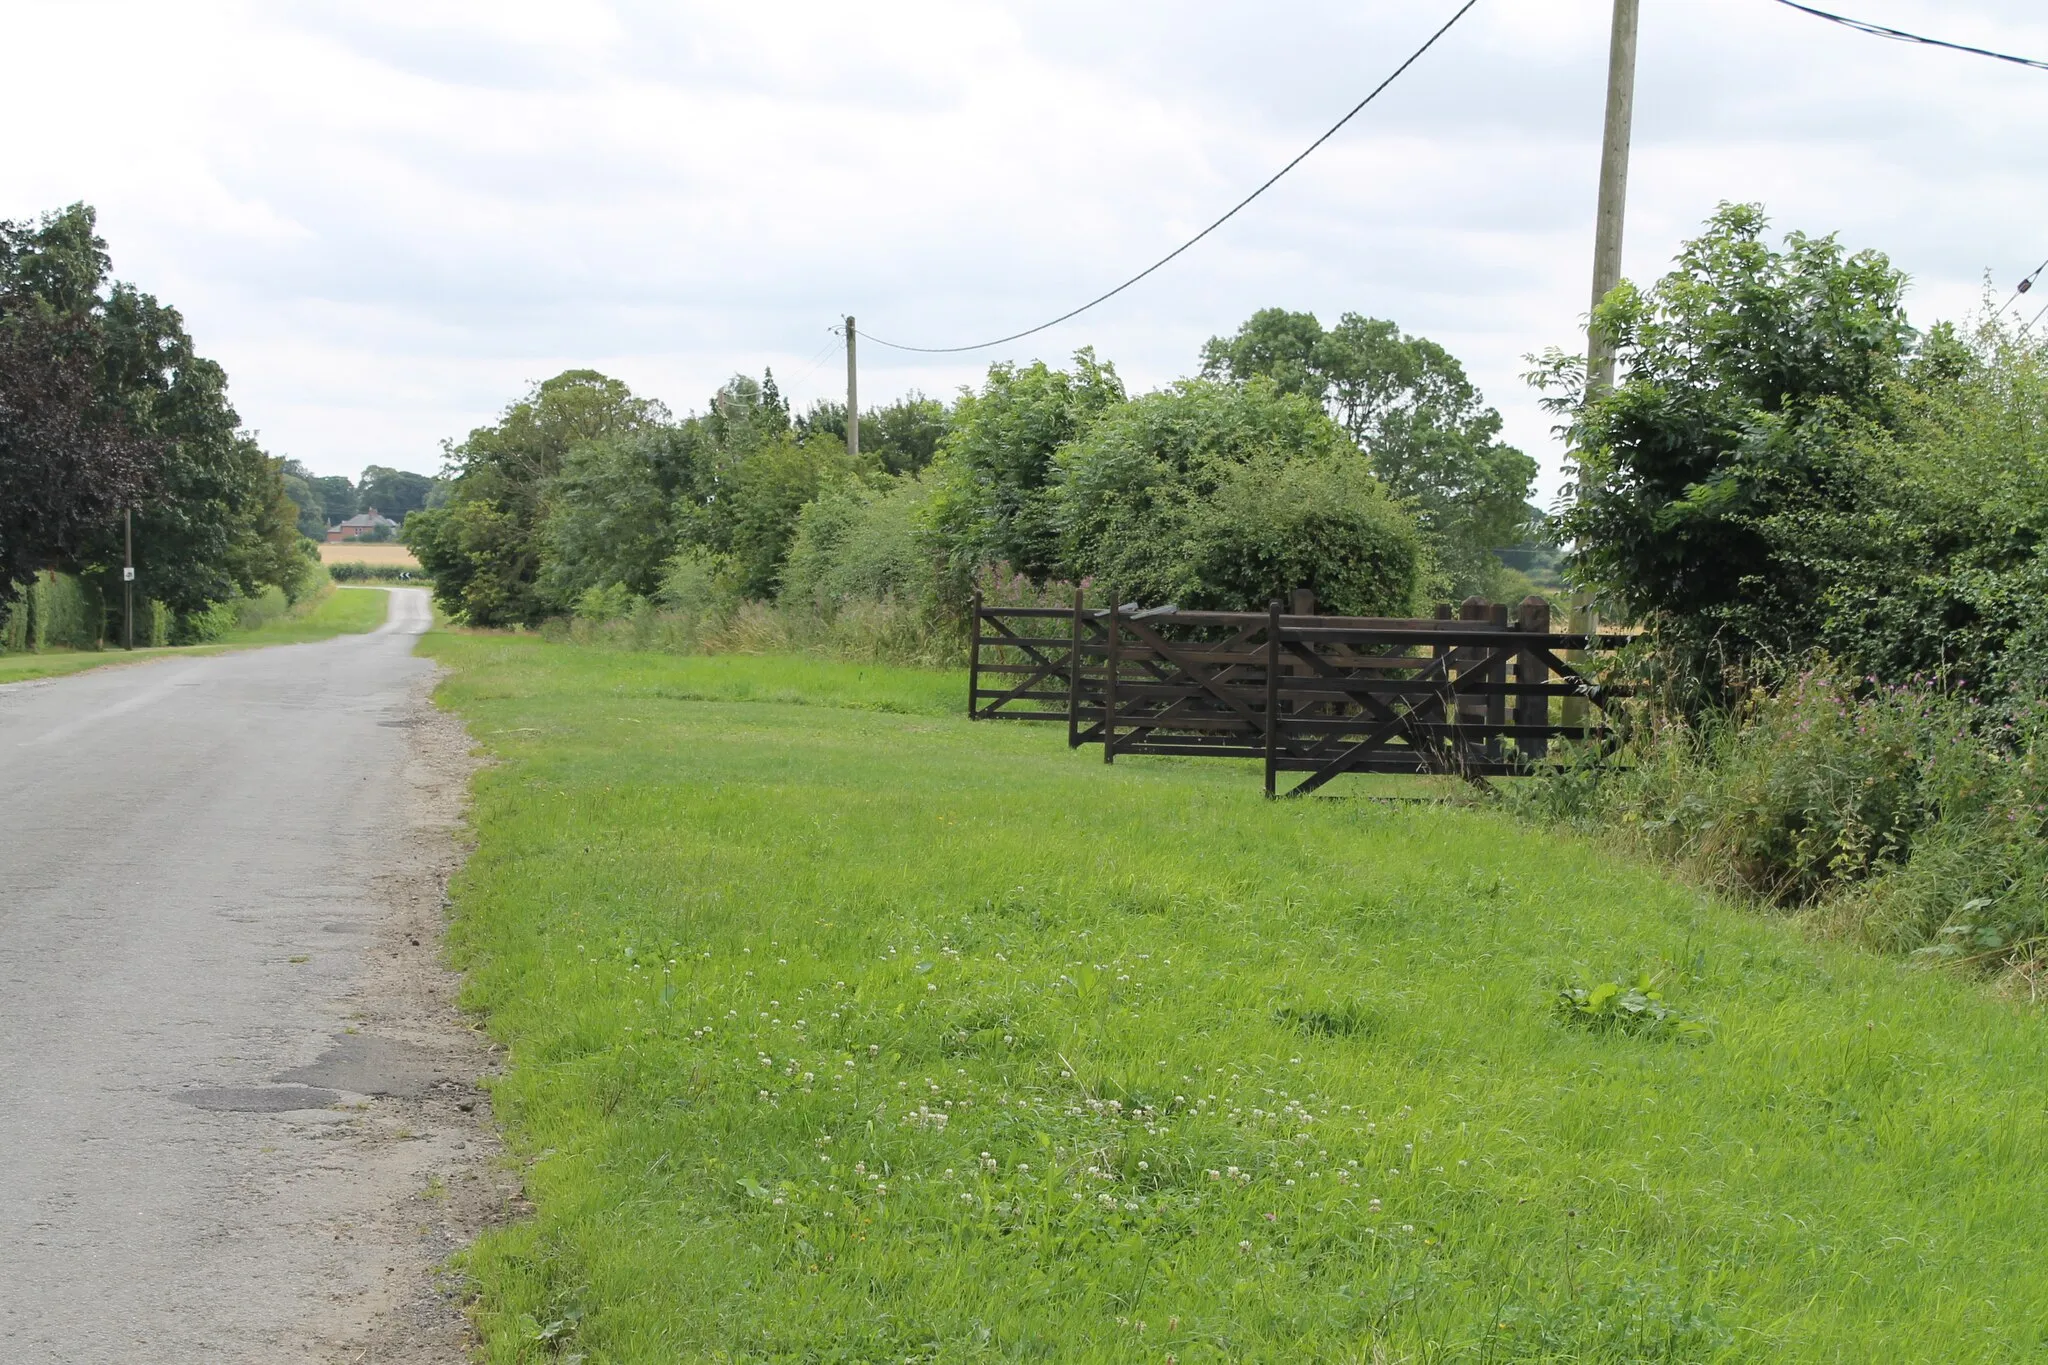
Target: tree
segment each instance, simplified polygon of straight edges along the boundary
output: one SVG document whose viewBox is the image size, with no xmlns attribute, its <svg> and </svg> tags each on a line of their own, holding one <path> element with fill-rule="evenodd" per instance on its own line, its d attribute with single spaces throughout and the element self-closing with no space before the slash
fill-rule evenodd
<svg viewBox="0 0 2048 1365">
<path fill-rule="evenodd" d="M 1309 587 L 1332 609 L 1358 615 L 1410 610 L 1428 559 L 1414 518 L 1391 499 L 1347 437 L 1313 398 L 1260 377 L 1244 384 L 1192 379 L 1117 407 L 1059 452 L 1054 504 L 1065 575 L 1107 580 L 1119 597 L 1204 608 L 1255 609 L 1297 587 Z"/>
<path fill-rule="evenodd" d="M 315 476 L 297 459 L 286 459 L 281 466 L 281 479 L 286 493 L 296 508 L 296 524 L 301 535 L 316 542 L 323 540 L 328 523 L 325 513 L 325 501 L 315 484 Z"/>
<path fill-rule="evenodd" d="M 357 486 L 356 499 L 362 509 L 374 508 L 382 515 L 402 524 L 409 514 L 424 507 L 434 481 L 428 476 L 389 467 L 372 465 L 364 470 Z"/>
<path fill-rule="evenodd" d="M 117 428 L 149 456 L 145 486 L 132 498 L 135 553 L 143 592 L 190 620 L 218 602 L 255 592 L 268 582 L 292 590 L 303 572 L 303 560 L 283 550 L 297 513 L 278 526 L 284 508 L 282 471 L 239 426 L 220 366 L 198 355 L 177 311 L 129 284 L 109 281 L 110 261 L 91 208 L 79 203 L 32 224 L 0 221 L 0 293 L 9 319 L 43 318 L 49 325 L 22 323 L 13 344 L 53 346 L 61 369 L 88 360 L 92 390 L 87 425 L 109 441 Z M 107 483 L 91 516 L 46 524 L 72 527 L 47 565 L 81 574 L 109 599 L 123 550 L 122 526 L 104 511 L 113 485 Z M 14 370 L 52 396 L 61 390 L 78 400 L 75 385 L 26 355 Z M 75 471 L 90 484 L 90 465 Z"/>
<path fill-rule="evenodd" d="M 589 589 L 623 584 L 634 596 L 651 597 L 659 585 L 663 565 L 675 548 L 675 504 L 695 493 L 694 443 L 682 428 L 659 426 L 572 447 L 552 485 L 544 527 L 545 555 L 542 584 L 551 602 L 570 604 Z"/>
<path fill-rule="evenodd" d="M 554 604 L 539 587 L 547 497 L 570 452 L 581 444 L 625 436 L 666 422 L 667 412 L 659 403 L 635 396 L 625 384 L 593 370 L 569 370 L 541 383 L 507 408 L 497 423 L 474 429 L 463 442 L 443 447 L 454 485 L 444 508 L 414 511 L 407 519 L 405 539 L 435 578 L 436 599 L 449 612 L 480 626 L 536 624 Z"/>
<path fill-rule="evenodd" d="M 889 404 L 867 410 L 861 417 L 861 446 L 863 456 L 873 456 L 885 472 L 896 475 L 917 474 L 931 463 L 949 427 L 949 414 L 944 403 L 915 391 Z M 821 399 L 796 423 L 801 436 L 815 432 L 830 434 L 844 443 L 847 435 L 845 405 Z"/>
<path fill-rule="evenodd" d="M 931 514 L 940 539 L 948 548 L 956 587 L 983 564 L 1002 562 L 1040 582 L 1060 572 L 1062 553 L 1051 488 L 1056 475 L 1055 453 L 1125 401 L 1125 390 L 1111 363 L 1098 361 L 1090 348 L 1075 352 L 1073 371 L 1055 370 L 1038 361 L 1023 369 L 1006 362 L 992 365 L 980 393 L 962 392 L 934 465 L 935 491 Z"/>
<path fill-rule="evenodd" d="M 1653 622 L 1693 676 L 1706 681 L 1762 652 L 1789 656 L 1822 641 L 1831 593 L 1885 557 L 1913 559 L 1927 551 L 1888 529 L 1885 489 L 1898 481 L 1879 437 L 1896 430 L 1905 369 L 1915 343 L 1901 303 L 1904 278 L 1879 252 L 1848 253 L 1835 238 L 1788 234 L 1781 252 L 1762 241 L 1768 223 L 1757 205 L 1723 205 L 1679 255 L 1676 268 L 1646 292 L 1625 281 L 1599 305 L 1595 321 L 1613 341 L 1624 380 L 1609 393 L 1585 394 L 1582 361 L 1552 351 L 1535 377 L 1568 423 L 1575 475 L 1560 528 L 1575 576 Z"/>
<path fill-rule="evenodd" d="M 1528 530 L 1527 502 L 1537 467 L 1534 460 L 1500 440 L 1501 419 L 1470 382 L 1456 358 L 1431 340 L 1402 334 L 1394 323 L 1349 313 L 1327 332 L 1313 314 L 1276 309 L 1256 312 L 1232 338 L 1211 338 L 1203 352 L 1203 375 L 1239 383 L 1261 376 L 1282 393 L 1301 394 L 1325 405 L 1371 462 L 1373 470 L 1390 492 L 1410 505 L 1435 543 L 1437 556 L 1454 592 L 1485 591 L 1499 575 L 1493 551 L 1522 542 Z"/>
<path fill-rule="evenodd" d="M 157 451 L 102 405 L 95 380 L 90 329 L 76 316 L 51 315 L 33 296 L 0 295 L 0 603 L 4 603 L 44 568 L 75 566 L 107 525 L 148 491 Z"/>
</svg>

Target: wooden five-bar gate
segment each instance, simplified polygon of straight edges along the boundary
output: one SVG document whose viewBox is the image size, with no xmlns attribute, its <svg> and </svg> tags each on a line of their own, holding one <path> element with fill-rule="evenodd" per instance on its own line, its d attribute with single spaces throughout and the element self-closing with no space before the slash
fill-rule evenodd
<svg viewBox="0 0 2048 1365">
<path fill-rule="evenodd" d="M 1288 795 L 1304 795 L 1347 773 L 1446 774 L 1472 779 L 1523 773 L 1547 760 L 1554 742 L 1605 743 L 1604 704 L 1614 695 L 1590 681 L 1585 668 L 1595 653 L 1626 643 L 1624 636 L 1552 630 L 1548 602 L 1528 597 L 1511 620 L 1506 606 L 1468 598 L 1455 618 L 1445 605 L 1433 620 L 1316 615 L 1309 594 L 1298 592 L 1289 612 L 1277 601 L 1263 613 L 1084 607 L 1078 593 L 1071 607 L 998 607 L 975 600 L 970 682 L 971 718 L 1066 721 L 1070 746 L 1100 743 L 1107 763 L 1126 753 L 1263 758 L 1267 793 L 1276 794 L 1279 773 L 1308 774 Z"/>
</svg>

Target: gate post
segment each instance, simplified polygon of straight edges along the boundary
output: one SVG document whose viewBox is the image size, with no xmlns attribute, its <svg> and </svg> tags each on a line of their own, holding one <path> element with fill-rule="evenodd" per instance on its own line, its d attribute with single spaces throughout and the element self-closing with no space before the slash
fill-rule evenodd
<svg viewBox="0 0 2048 1365">
<path fill-rule="evenodd" d="M 1265 691 L 1265 753 L 1264 776 L 1265 795 L 1270 799 L 1277 795 L 1277 746 L 1280 717 L 1279 683 L 1281 660 L 1280 640 L 1282 604 L 1276 597 L 1269 604 Z"/>
<path fill-rule="evenodd" d="M 1078 585 L 1073 593 L 1068 688 L 1068 740 L 1070 749 L 1079 747 L 1079 722 L 1080 692 L 1082 681 L 1081 654 L 1083 630 L 1082 616 L 1084 592 Z"/>
<path fill-rule="evenodd" d="M 1460 767 L 1483 756 L 1484 736 L 1465 733 L 1465 726 L 1477 731 L 1487 722 L 1487 698 L 1478 694 L 1458 694 L 1453 719 L 1459 731 L 1456 740 L 1457 756 Z M 1459 682 L 1485 680 L 1480 665 L 1485 656 L 1483 647 L 1467 645 L 1453 649 L 1452 654 Z M 1460 603 L 1459 621 L 1462 628 L 1471 629 L 1487 622 L 1491 615 L 1490 606 L 1484 598 L 1474 595 Z"/>
<path fill-rule="evenodd" d="M 1121 626 L 1116 592 L 1112 589 L 1107 618 L 1106 661 L 1103 713 L 1103 748 L 1105 764 L 1113 764 L 1114 755 L 1118 673 Z"/>
<path fill-rule="evenodd" d="M 979 584 L 972 591 L 971 611 L 970 687 L 969 694 L 968 719 L 978 720 L 979 678 L 982 629 L 983 593 Z"/>
<path fill-rule="evenodd" d="M 1588 604 L 1573 608 L 1569 619 L 1571 633 L 1587 637 L 1587 647 L 1569 651 L 1565 657 L 1583 675 L 1587 667 L 1596 657 L 1596 640 L 1599 630 L 1598 612 Z M 1568 727 L 1584 728 L 1589 723 L 1591 707 L 1586 698 L 1578 694 L 1564 698 L 1562 710 L 1562 724 Z"/>
<path fill-rule="evenodd" d="M 1513 722 L 1518 726 L 1547 726 L 1549 722 L 1549 700 L 1545 694 L 1524 692 L 1517 695 Z M 1548 635 L 1550 626 L 1550 606 L 1547 599 L 1531 594 L 1521 604 L 1517 627 L 1523 633 Z M 1519 687 L 1539 687 L 1548 683 L 1550 672 L 1547 662 L 1534 649 L 1521 652 L 1516 658 L 1515 681 Z M 1517 749 L 1525 761 L 1541 760 L 1547 755 L 1547 737 L 1524 737 L 1517 739 Z"/>
<path fill-rule="evenodd" d="M 1490 692 L 1486 698 L 1486 723 L 1492 732 L 1488 735 L 1484 748 L 1485 757 L 1490 761 L 1499 762 L 1504 758 L 1504 741 L 1498 730 L 1507 724 L 1509 709 L 1505 690 Z M 1494 649 L 1485 671 L 1485 682 L 1504 690 L 1509 680 L 1509 659 L 1498 649 Z M 1488 611 L 1489 624 L 1505 633 L 1509 627 L 1509 610 L 1505 603 L 1490 604 Z"/>
</svg>

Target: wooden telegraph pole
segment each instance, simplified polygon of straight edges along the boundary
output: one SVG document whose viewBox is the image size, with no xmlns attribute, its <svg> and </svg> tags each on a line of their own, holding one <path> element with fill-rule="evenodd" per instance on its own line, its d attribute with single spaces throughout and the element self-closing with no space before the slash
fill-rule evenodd
<svg viewBox="0 0 2048 1365">
<path fill-rule="evenodd" d="M 1591 302 L 1595 310 L 1608 293 L 1619 283 L 1631 128 L 1639 0 L 1614 0 L 1597 215 Z M 1589 395 L 1612 388 L 1616 372 L 1610 343 L 1593 327 L 1589 331 L 1587 388 Z"/>
<path fill-rule="evenodd" d="M 848 455 L 857 461 L 859 453 L 859 413 L 857 388 L 856 337 L 855 317 L 848 314 L 845 319 L 845 331 L 847 374 L 847 421 L 846 426 Z"/>
</svg>

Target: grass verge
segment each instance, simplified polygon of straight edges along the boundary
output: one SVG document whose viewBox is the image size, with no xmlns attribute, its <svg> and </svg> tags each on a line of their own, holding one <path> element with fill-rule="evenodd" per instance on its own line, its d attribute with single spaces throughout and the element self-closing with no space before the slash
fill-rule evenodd
<svg viewBox="0 0 2048 1365">
<path fill-rule="evenodd" d="M 1816 942 L 1568 838 L 1547 838 L 1487 811 L 1338 800 L 1265 803 L 1249 767 L 1156 759 L 1104 767 L 1052 727 L 971 725 L 954 715 L 964 678 L 806 660 L 637 656 L 515 638 L 435 634 L 423 648 L 456 670 L 439 695 L 500 760 L 477 781 L 478 849 L 455 888 L 454 950 L 470 974 L 467 998 L 512 1053 L 495 1101 L 538 1211 L 466 1254 L 489 1361 L 2006 1360 L 2048 1347 L 2048 1229 L 2030 1193 L 2048 1150 L 2042 1020 L 1957 981 Z M 1629 1026 L 1626 991 L 1562 1019 L 1558 990 L 1653 975 L 1657 1010 L 1710 1029 Z"/>
<path fill-rule="evenodd" d="M 124 650 L 55 650 L 41 653 L 0 655 L 0 684 L 54 676 L 168 656 L 196 656 L 267 645 L 313 642 L 342 634 L 364 633 L 383 625 L 388 613 L 389 597 L 384 589 L 337 587 L 297 611 L 252 630 L 235 632 L 231 637 L 202 645 Z"/>
</svg>

